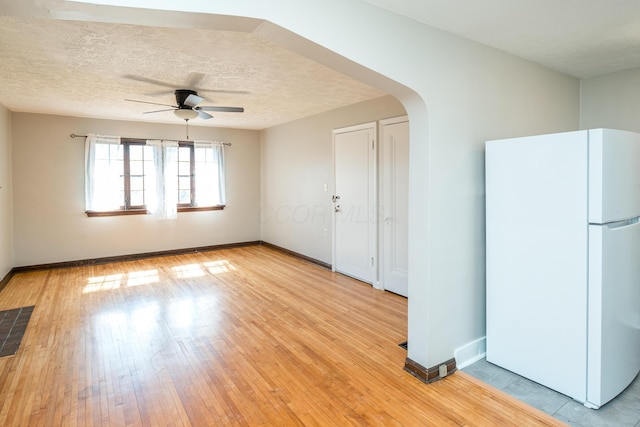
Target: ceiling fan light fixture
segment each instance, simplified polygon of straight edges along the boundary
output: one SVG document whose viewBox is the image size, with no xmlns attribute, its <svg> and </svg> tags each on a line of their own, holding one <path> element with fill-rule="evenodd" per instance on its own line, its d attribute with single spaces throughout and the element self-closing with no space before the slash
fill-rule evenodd
<svg viewBox="0 0 640 427">
<path fill-rule="evenodd" d="M 190 120 L 194 119 L 199 116 L 198 112 L 192 109 L 182 108 L 174 110 L 174 115 L 183 120 Z"/>
</svg>

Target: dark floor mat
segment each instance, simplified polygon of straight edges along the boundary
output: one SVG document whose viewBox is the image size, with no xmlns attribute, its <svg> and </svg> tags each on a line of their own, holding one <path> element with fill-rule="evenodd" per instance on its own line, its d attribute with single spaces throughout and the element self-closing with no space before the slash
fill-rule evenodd
<svg viewBox="0 0 640 427">
<path fill-rule="evenodd" d="M 0 311 L 0 357 L 15 355 L 19 347 L 22 338 L 26 330 L 27 325 L 34 308 L 34 306 L 24 307 L 3 311 Z"/>
</svg>

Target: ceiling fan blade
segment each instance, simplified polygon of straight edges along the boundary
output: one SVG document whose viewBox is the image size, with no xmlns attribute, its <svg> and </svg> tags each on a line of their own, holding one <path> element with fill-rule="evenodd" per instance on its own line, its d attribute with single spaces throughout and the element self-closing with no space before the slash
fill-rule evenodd
<svg viewBox="0 0 640 427">
<path fill-rule="evenodd" d="M 147 83 L 166 87 L 171 88 L 175 87 L 177 85 L 169 83 L 153 79 L 134 75 L 127 74 L 122 77 L 132 80 Z"/>
<path fill-rule="evenodd" d="M 176 106 L 167 104 L 159 103 L 144 101 L 129 99 L 125 99 L 125 101 L 135 102 L 140 103 L 156 105 L 165 106 L 175 108 L 179 108 Z"/>
<path fill-rule="evenodd" d="M 199 88 L 198 85 L 206 75 L 202 73 L 191 72 L 186 81 L 186 87 L 195 91 L 200 92 L 225 93 L 226 94 L 249 94 L 250 92 L 246 91 L 226 90 L 222 90 Z M 122 77 L 127 79 L 170 88 L 178 87 L 183 85 L 174 84 L 150 78 L 128 74 L 127 74 L 122 76 Z"/>
<path fill-rule="evenodd" d="M 186 81 L 186 87 L 192 89 L 196 88 L 205 76 L 205 73 L 191 72 L 188 77 Z"/>
<path fill-rule="evenodd" d="M 176 109 L 172 108 L 170 109 L 166 109 L 150 111 L 143 112 L 143 114 L 148 114 L 162 112 L 170 111 L 174 111 Z"/>
<path fill-rule="evenodd" d="M 250 94 L 250 92 L 246 91 L 227 90 L 223 90 L 209 89 L 198 88 L 197 91 L 200 92 L 220 93 L 229 94 Z"/>
<path fill-rule="evenodd" d="M 174 90 L 158 90 L 160 91 L 147 92 L 143 94 L 146 96 L 157 97 L 161 96 L 170 95 L 174 94 Z"/>
<path fill-rule="evenodd" d="M 200 107 L 196 107 L 197 110 L 211 111 L 224 112 L 244 112 L 244 108 L 242 107 L 234 107 L 214 106 L 204 106 Z"/>
<path fill-rule="evenodd" d="M 196 106 L 203 101 L 203 98 L 199 96 L 192 94 L 191 94 L 185 99 L 184 104 L 185 105 L 189 107 L 194 107 Z"/>
<path fill-rule="evenodd" d="M 205 119 L 209 119 L 213 118 L 213 116 L 205 112 L 200 110 L 196 110 L 200 118 Z"/>
</svg>

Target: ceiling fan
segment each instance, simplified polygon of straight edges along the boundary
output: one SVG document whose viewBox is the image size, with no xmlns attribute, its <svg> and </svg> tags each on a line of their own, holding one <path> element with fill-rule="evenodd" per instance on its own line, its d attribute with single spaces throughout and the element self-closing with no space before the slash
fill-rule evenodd
<svg viewBox="0 0 640 427">
<path fill-rule="evenodd" d="M 169 111 L 173 111 L 177 117 L 186 121 L 197 118 L 210 119 L 214 117 L 206 111 L 231 112 L 244 112 L 244 107 L 206 106 L 198 106 L 204 99 L 198 95 L 196 91 L 188 89 L 178 89 L 174 91 L 177 106 L 173 105 L 144 101 L 129 99 L 124 99 L 128 101 L 170 107 L 170 108 L 145 112 L 142 114 L 148 114 Z"/>
</svg>

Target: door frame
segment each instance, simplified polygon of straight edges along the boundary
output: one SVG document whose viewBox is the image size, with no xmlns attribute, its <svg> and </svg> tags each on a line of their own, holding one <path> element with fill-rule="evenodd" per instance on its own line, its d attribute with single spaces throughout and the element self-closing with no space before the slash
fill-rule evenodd
<svg viewBox="0 0 640 427">
<path fill-rule="evenodd" d="M 364 130 L 371 130 L 373 135 L 372 148 L 369 152 L 369 163 L 370 205 L 368 208 L 371 220 L 368 229 L 370 239 L 369 248 L 369 252 L 373 258 L 371 283 L 375 288 L 380 289 L 379 272 L 379 262 L 378 225 L 379 221 L 377 209 L 378 203 L 378 122 L 374 121 L 346 127 L 334 129 L 332 132 L 332 151 L 333 173 L 333 187 L 332 194 L 336 196 L 336 135 Z M 332 203 L 332 271 L 336 273 L 336 220 L 335 203 Z"/>
</svg>

